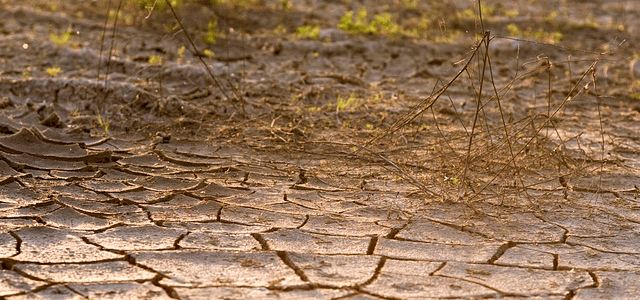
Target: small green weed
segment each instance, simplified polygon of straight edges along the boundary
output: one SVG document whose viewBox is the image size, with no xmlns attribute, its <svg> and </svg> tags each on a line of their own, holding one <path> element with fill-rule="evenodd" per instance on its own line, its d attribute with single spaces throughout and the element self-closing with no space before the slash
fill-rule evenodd
<svg viewBox="0 0 640 300">
<path fill-rule="evenodd" d="M 336 111 L 342 111 L 351 108 L 356 108 L 358 105 L 357 100 L 354 94 L 355 93 L 351 93 L 349 97 L 345 99 L 345 98 L 340 95 L 339 94 L 337 98 Z"/>
<path fill-rule="evenodd" d="M 72 35 L 70 31 L 66 31 L 66 32 L 59 34 L 51 33 L 50 36 L 50 41 L 56 45 L 59 46 L 64 46 L 69 44 L 71 39 L 71 35 Z"/>
<path fill-rule="evenodd" d="M 273 31 L 274 35 L 278 36 L 282 36 L 286 35 L 287 31 L 287 29 L 281 24 L 279 24 Z"/>
<path fill-rule="evenodd" d="M 511 36 L 515 36 L 530 37 L 535 39 L 541 42 L 552 44 L 557 44 L 563 37 L 562 33 L 556 31 L 554 32 L 548 32 L 541 30 L 533 31 L 529 29 L 525 31 L 520 30 L 515 24 L 511 23 L 506 28 Z"/>
<path fill-rule="evenodd" d="M 252 6 L 258 4 L 259 0 L 210 0 L 211 4 L 216 5 L 228 5 L 236 7 L 247 7 Z"/>
<path fill-rule="evenodd" d="M 403 35 L 408 36 L 415 36 L 416 33 L 404 30 L 401 25 L 394 21 L 392 15 L 388 13 L 376 14 L 370 22 L 369 19 L 367 10 L 363 7 L 354 17 L 354 11 L 348 11 L 341 19 L 337 27 L 353 35 L 364 35 L 369 34 L 390 36 L 395 37 Z"/>
<path fill-rule="evenodd" d="M 519 16 L 519 11 L 517 10 L 505 10 L 504 12 L 504 16 L 511 18 L 513 18 Z"/>
<path fill-rule="evenodd" d="M 354 18 L 354 11 L 348 11 L 341 19 L 338 28 L 343 30 L 351 34 L 368 34 L 370 29 L 367 20 L 367 12 L 366 8 L 362 8 Z"/>
<path fill-rule="evenodd" d="M 292 3 L 288 0 L 280 0 L 281 8 L 284 10 L 289 10 L 293 7 Z"/>
<path fill-rule="evenodd" d="M 208 29 L 206 34 L 204 38 L 204 41 L 209 44 L 214 44 L 216 41 L 216 39 L 222 37 L 222 33 L 218 31 L 218 25 L 217 20 L 213 20 L 208 23 Z"/>
<path fill-rule="evenodd" d="M 215 55 L 215 54 L 212 50 L 206 49 L 204 49 L 203 52 L 204 55 L 209 58 L 213 58 Z"/>
<path fill-rule="evenodd" d="M 469 8 L 457 13 L 456 12 L 456 17 L 460 19 L 471 20 L 475 20 L 478 16 L 477 10 Z M 482 2 L 480 7 L 482 14 L 483 19 L 487 19 L 496 14 L 496 10 L 495 6 L 491 5 L 488 5 Z"/>
<path fill-rule="evenodd" d="M 319 38 L 320 28 L 319 26 L 312 26 L 306 25 L 308 26 L 302 26 L 297 28 L 296 35 L 297 38 L 302 39 L 309 39 L 316 40 Z"/>
<path fill-rule="evenodd" d="M 51 12 L 56 12 L 58 9 L 57 4 L 54 2 L 51 2 L 47 3 L 48 7 Z"/>
<path fill-rule="evenodd" d="M 591 13 L 590 13 L 587 18 L 587 22 L 586 22 L 585 26 L 592 29 L 598 29 L 598 24 L 596 23 L 594 15 Z"/>
<path fill-rule="evenodd" d="M 629 89 L 629 95 L 632 99 L 636 100 L 640 100 L 640 80 L 635 80 L 630 84 Z"/>
<path fill-rule="evenodd" d="M 57 77 L 60 72 L 62 71 L 60 67 L 50 67 L 52 68 L 48 68 L 44 71 L 51 77 Z"/>
<path fill-rule="evenodd" d="M 418 4 L 418 0 L 401 0 L 401 3 L 404 8 L 409 10 L 413 10 L 417 9 Z"/>
<path fill-rule="evenodd" d="M 103 129 L 105 133 L 108 133 L 109 129 L 109 127 L 110 123 L 103 120 L 100 114 L 98 112 L 97 117 L 97 121 L 99 126 Z"/>
<path fill-rule="evenodd" d="M 559 17 L 559 13 L 557 10 L 553 10 L 555 11 L 550 12 L 544 19 L 545 22 L 554 23 L 558 22 L 557 21 L 558 15 Z"/>
<path fill-rule="evenodd" d="M 180 47 L 177 52 L 178 57 L 177 59 L 177 63 L 180 64 L 184 61 L 185 53 L 186 49 L 186 45 L 185 47 L 184 45 Z"/>
<path fill-rule="evenodd" d="M 404 33 L 402 27 L 397 23 L 392 20 L 392 15 L 388 13 L 379 14 L 374 16 L 374 20 L 370 23 L 373 28 L 373 33 L 394 36 L 396 36 Z"/>
<path fill-rule="evenodd" d="M 311 106 L 313 107 L 309 107 L 308 110 L 311 113 L 319 112 L 323 109 L 321 107 Z"/>
<path fill-rule="evenodd" d="M 161 64 L 163 62 L 163 58 L 160 56 L 156 55 L 152 55 L 151 57 L 150 55 L 148 62 L 151 64 Z"/>
</svg>

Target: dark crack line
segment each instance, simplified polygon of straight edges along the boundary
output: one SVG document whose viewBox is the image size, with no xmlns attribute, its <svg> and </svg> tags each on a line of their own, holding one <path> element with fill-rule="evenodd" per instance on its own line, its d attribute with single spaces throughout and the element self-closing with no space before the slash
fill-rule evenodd
<svg viewBox="0 0 640 300">
<path fill-rule="evenodd" d="M 449 227 L 455 230 L 483 237 L 483 238 L 492 240 L 496 240 L 496 239 L 488 235 L 481 232 L 476 232 L 469 229 L 474 227 L 471 226 L 457 225 L 450 223 L 444 222 L 440 220 L 429 218 L 425 218 L 429 221 L 437 223 L 441 225 Z"/>
<path fill-rule="evenodd" d="M 63 286 L 72 292 L 76 294 L 85 299 L 90 299 L 90 298 L 86 296 L 74 289 L 68 286 L 68 284 L 63 284 L 65 285 L 61 285 Z"/>
<path fill-rule="evenodd" d="M 285 264 L 289 267 L 294 270 L 295 273 L 299 276 L 302 281 L 306 282 L 310 282 L 309 278 L 304 273 L 298 266 L 296 266 L 294 262 L 288 257 L 286 252 L 284 251 L 276 251 L 276 253 Z"/>
<path fill-rule="evenodd" d="M 189 194 L 183 191 L 173 191 L 165 195 L 164 195 L 154 200 L 142 203 L 131 201 L 132 204 L 144 205 L 146 206 L 150 205 L 154 205 L 160 203 L 168 202 L 172 200 L 177 196 L 179 195 L 183 195 L 190 196 Z M 143 187 L 142 190 L 144 190 L 151 191 Z"/>
<path fill-rule="evenodd" d="M 568 238 L 569 234 L 569 230 L 560 226 L 558 226 L 564 229 L 564 232 L 560 242 L 561 243 L 565 244 Z"/>
<path fill-rule="evenodd" d="M 39 286 L 31 290 L 24 292 L 20 292 L 15 294 L 7 295 L 11 297 L 18 296 L 31 295 L 36 294 L 40 292 L 60 284 L 52 283 L 48 283 L 41 286 Z M 5 299 L 4 297 L 0 297 L 0 299 Z"/>
<path fill-rule="evenodd" d="M 385 264 L 387 259 L 386 257 L 382 256 L 379 260 L 378 264 L 374 270 L 374 272 L 372 276 L 367 280 L 363 283 L 357 286 L 358 291 L 361 291 L 361 288 L 370 284 L 379 278 L 381 271 Z"/>
<path fill-rule="evenodd" d="M 374 252 L 378 242 L 379 237 L 377 236 L 373 236 L 370 241 L 368 247 L 366 254 L 369 255 L 373 255 Z"/>
<path fill-rule="evenodd" d="M 44 219 L 43 221 L 41 217 L 42 216 L 20 216 L 18 217 L 9 217 L 3 218 L 1 219 L 8 220 L 32 220 L 38 223 L 39 224 L 45 225 Z M 50 212 L 44 213 L 42 214 L 48 214 L 57 210 L 59 209 L 55 209 Z M 54 202 L 50 201 L 49 204 L 51 204 Z M 36 207 L 38 206 L 33 205 Z M 30 207 L 32 206 L 27 206 Z"/>
<path fill-rule="evenodd" d="M 29 186 L 28 185 L 24 183 L 22 179 L 18 177 L 14 177 L 14 181 L 18 183 L 21 187 L 25 188 L 29 188 Z M 13 164 L 10 162 L 6 162 L 10 165 Z M 19 170 L 16 171 L 20 172 Z M 6 150 L 5 152 L 7 152 Z M 24 166 L 23 167 L 24 169 Z"/>
<path fill-rule="evenodd" d="M 126 261 L 125 256 L 120 258 L 113 258 L 97 260 L 86 261 L 78 262 L 42 262 L 26 260 L 16 260 L 9 258 L 5 258 L 1 260 L 4 261 L 6 268 L 16 271 L 20 270 L 14 269 L 16 264 L 21 264 L 40 265 L 44 266 L 59 265 L 86 265 L 99 264 L 111 262 L 117 262 Z M 102 251 L 106 251 L 122 255 L 122 251 L 105 249 Z M 35 280 L 46 281 L 48 280 L 38 279 Z"/>
<path fill-rule="evenodd" d="M 391 296 L 384 296 L 380 295 L 367 291 L 361 290 L 357 290 L 357 293 L 351 294 L 347 294 L 347 295 L 336 298 L 332 298 L 332 300 L 351 299 L 359 299 L 358 295 L 362 294 L 370 296 L 374 298 L 378 298 L 388 300 L 401 300 L 404 298 L 399 298 Z"/>
<path fill-rule="evenodd" d="M 301 225 L 297 226 L 296 229 L 299 229 L 306 225 L 306 224 L 309 220 L 310 216 L 308 214 L 304 216 L 306 217 L 305 218 Z"/>
<path fill-rule="evenodd" d="M 286 286 L 282 287 L 283 286 L 277 286 L 271 285 L 264 287 L 267 289 L 271 291 L 280 291 L 284 292 L 295 291 L 309 291 L 320 288 L 331 289 L 337 289 L 334 287 L 328 286 L 311 283 L 308 283 L 304 284 Z M 245 288 L 256 288 L 252 286 L 228 286 L 234 288 L 240 287 Z"/>
<path fill-rule="evenodd" d="M 125 224 L 121 223 L 117 223 L 110 226 L 104 228 L 92 230 L 93 233 L 96 234 L 105 232 L 108 230 L 126 226 Z"/>
<path fill-rule="evenodd" d="M 464 278 L 462 278 L 451 276 L 439 274 L 435 274 L 432 276 L 435 276 L 459 280 L 469 283 L 479 285 L 491 290 L 499 294 L 503 297 L 506 296 L 522 297 L 522 295 L 520 294 L 510 293 L 504 292 L 499 290 L 494 287 L 490 286 L 489 285 L 474 281 Z"/>
<path fill-rule="evenodd" d="M 54 212 L 63 208 L 69 208 L 74 210 L 81 214 L 82 214 L 93 217 L 103 219 L 107 219 L 112 216 L 114 215 L 112 214 L 102 213 L 89 211 L 79 207 L 75 206 L 71 206 L 66 204 L 62 202 L 57 199 L 53 200 L 53 202 L 61 207 L 51 212 Z"/>
<path fill-rule="evenodd" d="M 216 221 L 218 222 L 222 222 L 221 219 L 222 212 L 224 205 L 221 204 L 219 209 L 218 210 L 216 214 Z"/>
<path fill-rule="evenodd" d="M 293 205 L 302 207 L 308 209 L 312 210 L 316 210 L 319 208 L 310 205 L 306 205 L 303 203 L 296 202 L 289 200 L 289 198 L 285 192 L 283 195 L 283 201 L 290 203 Z M 321 197 L 320 195 L 319 197 Z"/>
<path fill-rule="evenodd" d="M 533 214 L 534 217 L 540 220 L 545 223 L 547 223 L 560 228 L 564 231 L 559 243 L 565 244 L 569 234 L 569 230 L 565 227 L 561 225 L 551 221 L 545 220 L 543 216 L 539 216 L 538 214 Z"/>
<path fill-rule="evenodd" d="M 16 248 L 15 246 L 16 252 L 12 257 L 21 254 L 21 248 L 23 241 L 17 234 L 12 231 L 7 232 L 16 240 Z"/>
<path fill-rule="evenodd" d="M 385 236 L 385 238 L 390 239 L 394 239 L 396 235 L 400 232 L 402 228 L 392 228 L 389 233 Z M 404 226 L 403 227 L 404 229 Z"/>
<path fill-rule="evenodd" d="M 398 228 L 396 227 L 392 228 L 389 233 L 385 236 L 385 238 L 390 239 L 394 239 L 399 232 L 407 227 L 411 222 L 411 220 L 408 220 L 405 224 Z M 377 222 L 376 223 L 377 225 Z"/>
<path fill-rule="evenodd" d="M 258 241 L 258 242 L 261 246 L 262 250 L 267 251 L 271 250 L 267 242 L 262 236 L 261 234 L 257 233 L 251 233 L 251 235 L 254 239 Z"/>
<path fill-rule="evenodd" d="M 570 300 L 574 298 L 576 294 L 577 293 L 573 290 L 569 290 L 565 297 L 562 299 L 566 300 Z"/>
<path fill-rule="evenodd" d="M 157 157 L 163 161 L 173 163 L 181 166 L 190 167 L 205 167 L 205 168 L 210 166 L 210 163 L 204 162 L 199 162 L 183 160 L 172 158 L 166 155 L 164 151 L 156 149 L 156 145 L 153 146 L 154 149 L 149 153 L 153 153 L 159 156 Z"/>
<path fill-rule="evenodd" d="M 559 254 L 554 253 L 552 254 L 553 256 L 553 270 L 556 271 L 558 270 L 559 260 Z"/>
<path fill-rule="evenodd" d="M 436 273 L 441 270 L 446 266 L 447 262 L 442 262 L 441 265 L 428 275 L 431 276 L 435 276 L 435 272 Z"/>
<path fill-rule="evenodd" d="M 595 272 L 591 271 L 587 271 L 588 273 L 591 277 L 594 283 L 591 287 L 596 288 L 601 286 L 602 281 L 600 278 Z"/>
<path fill-rule="evenodd" d="M 496 293 L 500 294 L 500 297 L 514 297 L 521 298 L 525 297 L 542 296 L 547 296 L 545 297 L 554 296 L 562 296 L 562 294 L 553 293 L 545 294 L 547 293 L 535 294 L 524 294 L 515 292 L 505 292 L 486 284 L 464 278 L 457 277 L 440 274 L 435 275 L 436 276 L 446 278 L 455 279 L 482 286 L 486 288 L 496 292 Z M 496 297 L 491 297 L 494 298 Z"/>
<path fill-rule="evenodd" d="M 516 246 L 517 244 L 514 242 L 513 242 L 510 241 L 505 244 L 502 244 L 487 262 L 489 264 L 494 264 L 495 260 L 496 261 L 509 249 Z"/>
<path fill-rule="evenodd" d="M 156 274 L 151 281 L 152 284 L 161 288 L 165 291 L 170 298 L 176 299 L 180 299 L 176 291 L 172 287 L 161 284 L 160 280 L 164 278 L 168 278 L 169 277 L 160 272 L 153 269 L 153 268 L 137 263 L 134 257 L 129 254 L 125 254 L 125 259 L 129 264 L 147 271 Z"/>
<path fill-rule="evenodd" d="M 100 251 L 105 251 L 120 255 L 125 255 L 126 253 L 125 252 L 121 250 L 111 249 L 104 247 L 104 246 L 92 241 L 87 237 L 83 236 L 79 238 L 87 244 L 97 247 Z M 107 259 L 109 260 L 104 260 L 107 261 L 119 261 L 123 259 Z"/>
<path fill-rule="evenodd" d="M 164 290 L 167 295 L 171 298 L 176 299 L 180 299 L 179 295 L 178 294 L 175 290 L 175 289 L 169 286 L 160 283 L 160 280 L 164 278 L 165 276 L 159 273 L 151 280 L 152 284 Z"/>
<path fill-rule="evenodd" d="M 150 211 L 143 206 L 142 205 L 138 205 L 138 207 L 142 209 L 146 215 L 148 220 L 153 223 L 159 226 L 161 226 L 162 225 L 158 225 L 155 220 L 153 220 L 152 216 Z"/>
<path fill-rule="evenodd" d="M 19 263 L 24 263 L 40 265 L 54 265 L 53 263 L 45 264 L 41 263 L 29 262 L 18 261 L 11 259 L 3 259 L 2 264 L 4 269 L 10 270 L 18 274 L 23 277 L 36 281 L 38 281 L 46 283 L 49 285 L 56 284 L 53 281 L 37 277 L 24 272 L 21 270 L 15 268 L 15 265 Z"/>
<path fill-rule="evenodd" d="M 597 252 L 620 255 L 627 255 L 636 256 L 639 254 L 636 252 L 621 252 L 606 250 L 596 248 L 590 245 L 583 244 L 579 243 L 565 243 L 566 245 L 575 246 L 579 246 L 583 247 L 588 248 Z"/>
<path fill-rule="evenodd" d="M 191 233 L 189 232 L 182 234 L 175 240 L 173 244 L 173 248 L 177 250 L 183 248 L 178 244 Z"/>
</svg>

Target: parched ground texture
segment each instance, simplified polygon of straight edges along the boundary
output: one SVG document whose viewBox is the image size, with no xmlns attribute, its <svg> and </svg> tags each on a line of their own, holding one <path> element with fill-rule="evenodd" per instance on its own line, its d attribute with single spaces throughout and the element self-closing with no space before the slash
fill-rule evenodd
<svg viewBox="0 0 640 300">
<path fill-rule="evenodd" d="M 451 298 L 555 299 L 636 299 L 640 280 L 639 132 L 640 69 L 638 47 L 640 5 L 635 1 L 481 1 L 439 1 L 383 0 L 371 1 L 191 1 L 174 7 L 182 26 L 161 0 L 152 10 L 128 1 L 0 1 L 0 299 L 428 299 Z"/>
</svg>

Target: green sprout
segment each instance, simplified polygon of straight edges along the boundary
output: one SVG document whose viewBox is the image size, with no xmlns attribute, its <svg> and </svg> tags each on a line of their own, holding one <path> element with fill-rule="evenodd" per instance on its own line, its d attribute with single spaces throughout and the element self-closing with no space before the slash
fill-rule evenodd
<svg viewBox="0 0 640 300">
<path fill-rule="evenodd" d="M 403 7 L 406 9 L 410 10 L 414 10 L 417 8 L 418 4 L 418 0 L 402 0 L 401 2 Z"/>
<path fill-rule="evenodd" d="M 462 19 L 470 20 L 474 20 L 476 19 L 478 15 L 476 9 L 466 9 L 461 12 L 457 13 L 456 14 L 457 18 Z M 483 19 L 488 19 L 489 17 L 490 16 L 495 14 L 496 10 L 495 6 L 491 5 L 485 5 L 485 3 L 481 3 L 480 8 L 482 15 Z"/>
<path fill-rule="evenodd" d="M 281 6 L 281 7 L 283 10 L 287 10 L 291 9 L 293 5 L 291 3 L 289 0 L 280 0 Z"/>
<path fill-rule="evenodd" d="M 373 29 L 373 33 L 378 34 L 389 35 L 394 36 L 402 34 L 403 30 L 401 26 L 397 23 L 392 20 L 392 15 L 388 13 L 383 14 L 375 15 L 373 20 L 370 25 Z"/>
<path fill-rule="evenodd" d="M 523 31 L 518 28 L 516 24 L 510 23 L 512 24 L 507 25 L 507 30 L 511 36 L 516 36 L 531 37 L 539 41 L 551 44 L 557 44 L 563 37 L 562 33 L 558 32 L 548 32 L 541 30 L 534 31 L 528 30 Z"/>
<path fill-rule="evenodd" d="M 406 35 L 415 35 L 406 31 L 397 23 L 393 21 L 393 17 L 390 13 L 375 14 L 372 21 L 368 21 L 368 14 L 366 8 L 362 8 L 354 17 L 354 11 L 348 11 L 341 19 L 337 27 L 353 35 L 362 34 L 378 34 L 391 36 Z"/>
<path fill-rule="evenodd" d="M 629 89 L 629 95 L 632 99 L 636 100 L 640 100 L 640 80 L 635 80 L 630 84 Z"/>
<path fill-rule="evenodd" d="M 311 106 L 313 107 L 309 107 L 308 110 L 311 113 L 319 112 L 323 109 L 321 107 Z"/>
<path fill-rule="evenodd" d="M 184 45 L 180 47 L 177 52 L 178 57 L 177 60 L 178 64 L 181 64 L 183 62 L 185 55 L 186 48 Z"/>
<path fill-rule="evenodd" d="M 339 95 L 337 99 L 336 111 L 339 111 L 357 107 L 357 100 L 354 94 L 352 92 L 349 97 L 346 99 L 343 97 Z"/>
<path fill-rule="evenodd" d="M 338 28 L 343 30 L 352 34 L 365 34 L 369 33 L 369 26 L 367 20 L 367 12 L 366 8 L 362 8 L 354 18 L 354 11 L 348 11 L 341 19 L 339 25 L 338 23 Z"/>
<path fill-rule="evenodd" d="M 222 35 L 218 30 L 218 25 L 217 20 L 213 20 L 208 23 L 208 29 L 206 34 L 204 38 L 204 41 L 209 44 L 213 44 L 215 43 L 217 38 L 221 37 Z"/>
<path fill-rule="evenodd" d="M 107 132 L 108 134 L 109 128 L 110 123 L 103 120 L 100 114 L 98 113 L 97 117 L 97 121 L 100 127 L 102 127 L 106 134 Z"/>
<path fill-rule="evenodd" d="M 51 77 L 57 77 L 60 72 L 61 72 L 61 68 L 59 67 L 50 67 L 52 68 L 48 68 L 44 71 Z"/>
<path fill-rule="evenodd" d="M 69 44 L 71 37 L 71 33 L 70 31 L 66 31 L 66 32 L 59 34 L 50 33 L 50 41 L 54 43 L 55 45 L 59 46 L 63 46 Z"/>
<path fill-rule="evenodd" d="M 236 7 L 249 7 L 249 6 L 257 4 L 259 2 L 256 0 L 210 0 L 212 5 L 230 5 Z"/>
<path fill-rule="evenodd" d="M 149 57 L 149 61 L 147 61 L 151 64 L 158 64 L 162 63 L 163 59 L 161 56 L 155 55 L 153 55 Z"/>
<path fill-rule="evenodd" d="M 212 50 L 206 49 L 205 50 L 204 48 L 203 53 L 206 57 L 211 58 L 215 56 L 215 54 Z"/>
<path fill-rule="evenodd" d="M 301 39 L 309 39 L 316 40 L 319 38 L 320 28 L 319 26 L 310 26 L 306 25 L 308 26 L 302 26 L 297 28 L 296 36 Z"/>
<path fill-rule="evenodd" d="M 273 33 L 277 36 L 282 36 L 286 34 L 287 33 L 287 29 L 281 24 L 279 24 L 273 31 Z"/>
</svg>

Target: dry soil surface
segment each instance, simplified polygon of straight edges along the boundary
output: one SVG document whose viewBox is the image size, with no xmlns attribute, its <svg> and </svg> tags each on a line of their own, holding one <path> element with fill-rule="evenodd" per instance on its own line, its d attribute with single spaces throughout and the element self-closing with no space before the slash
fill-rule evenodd
<svg viewBox="0 0 640 300">
<path fill-rule="evenodd" d="M 640 5 L 635 1 L 483 1 L 481 20 L 476 1 L 248 1 L 244 4 L 199 2 L 178 5 L 174 13 L 158 5 L 153 11 L 117 1 L 36 1 L 0 1 L 0 299 L 116 298 L 239 299 L 254 298 L 297 299 L 516 298 L 555 299 L 635 298 L 640 280 L 640 213 L 638 201 L 640 94 L 638 48 Z M 360 25 L 383 24 L 373 33 L 355 33 L 337 28 L 346 12 L 367 12 Z M 305 25 L 320 31 L 298 32 Z M 215 43 L 204 42 L 214 32 Z"/>
</svg>

